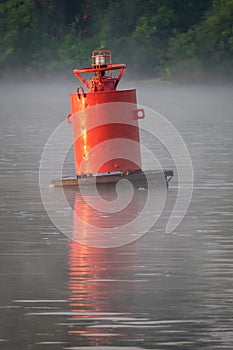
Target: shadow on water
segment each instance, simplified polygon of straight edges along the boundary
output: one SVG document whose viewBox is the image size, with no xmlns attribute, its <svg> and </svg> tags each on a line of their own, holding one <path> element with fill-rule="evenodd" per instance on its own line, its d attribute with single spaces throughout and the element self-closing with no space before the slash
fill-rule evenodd
<svg viewBox="0 0 233 350">
<path fill-rule="evenodd" d="M 14 300 L 13 306 L 21 308 L 21 317 L 24 323 L 23 330 L 34 337 L 25 339 L 25 344 L 29 343 L 31 349 L 50 349 L 54 346 L 61 349 L 78 349 L 82 347 L 94 346 L 100 349 L 107 349 L 123 347 L 127 349 L 148 348 L 157 348 L 164 349 L 172 345 L 174 349 L 193 348 L 198 344 L 205 349 L 205 339 L 208 335 L 209 329 L 209 320 L 204 314 L 200 315 L 199 298 L 204 297 L 203 293 L 206 287 L 204 279 L 200 278 L 198 260 L 201 258 L 196 241 L 192 242 L 188 234 L 180 237 L 172 236 L 166 238 L 164 234 L 163 223 L 158 223 L 144 239 L 113 249 L 98 249 L 79 244 L 72 240 L 67 241 L 66 248 L 66 277 L 63 281 L 63 292 L 66 298 L 60 300 L 55 299 L 52 292 L 44 290 L 42 296 L 49 295 L 48 299 L 28 299 Z M 108 221 L 108 217 L 93 214 L 93 208 L 87 204 L 78 191 L 68 190 L 66 194 L 68 200 L 73 209 L 73 234 L 76 239 L 77 231 L 86 236 L 88 232 L 77 226 L 77 214 L 84 221 L 101 227 L 112 226 L 112 220 Z M 125 217 L 130 218 L 142 208 L 147 197 L 147 191 L 142 189 L 134 192 L 134 202 L 121 212 L 117 214 L 117 220 L 122 223 Z M 116 194 L 115 188 L 109 187 L 101 189 L 101 193 L 104 198 L 109 200 L 115 198 Z M 57 269 L 55 265 L 46 278 L 52 278 Z M 47 280 L 43 287 L 49 286 Z M 49 264 L 49 257 L 44 257 Z M 32 284 L 29 291 L 33 291 Z M 159 192 L 157 188 L 155 193 Z"/>
</svg>

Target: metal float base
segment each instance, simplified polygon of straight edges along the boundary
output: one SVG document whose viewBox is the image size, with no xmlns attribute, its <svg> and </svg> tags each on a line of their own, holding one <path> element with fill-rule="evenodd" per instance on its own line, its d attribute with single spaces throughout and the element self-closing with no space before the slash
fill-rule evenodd
<svg viewBox="0 0 233 350">
<path fill-rule="evenodd" d="M 50 183 L 50 187 L 57 187 L 74 186 L 96 184 L 109 184 L 118 182 L 119 180 L 126 179 L 132 182 L 132 183 L 147 182 L 147 178 L 152 179 L 161 178 L 161 175 L 164 175 L 167 186 L 174 175 L 173 170 L 153 170 L 147 171 L 137 170 L 130 172 L 118 172 L 120 171 L 106 173 L 86 174 L 81 176 L 75 177 L 63 177 L 62 179 L 52 180 Z"/>
</svg>

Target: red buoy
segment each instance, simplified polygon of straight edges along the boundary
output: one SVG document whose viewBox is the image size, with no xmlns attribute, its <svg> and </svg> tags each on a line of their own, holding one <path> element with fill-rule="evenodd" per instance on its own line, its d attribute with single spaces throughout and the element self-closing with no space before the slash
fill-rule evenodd
<svg viewBox="0 0 233 350">
<path fill-rule="evenodd" d="M 112 54 L 110 50 L 96 50 L 92 52 L 92 66 L 87 68 L 77 69 L 73 71 L 74 75 L 80 80 L 88 92 L 85 92 L 82 86 L 77 86 L 77 93 L 70 95 L 71 109 L 71 113 L 67 117 L 69 123 L 73 125 L 74 148 L 75 164 L 76 174 L 78 177 L 86 175 L 114 174 L 120 172 L 126 174 L 130 172 L 141 170 L 141 158 L 138 119 L 144 119 L 144 110 L 137 108 L 136 89 L 124 90 L 116 90 L 126 68 L 126 64 L 112 64 Z M 89 73 L 94 74 L 89 80 L 85 79 L 83 75 Z M 128 142 L 126 151 L 124 140 L 129 140 L 134 142 Z M 97 153 L 94 152 L 100 146 Z M 117 152 L 120 156 L 115 156 Z"/>
</svg>

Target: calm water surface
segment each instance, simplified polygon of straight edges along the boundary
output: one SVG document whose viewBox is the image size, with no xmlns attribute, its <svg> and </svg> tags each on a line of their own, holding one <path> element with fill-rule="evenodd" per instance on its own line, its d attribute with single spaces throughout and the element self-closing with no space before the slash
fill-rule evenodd
<svg viewBox="0 0 233 350">
<path fill-rule="evenodd" d="M 138 102 L 162 113 L 177 129 L 183 137 L 189 149 L 193 163 L 195 176 L 193 197 L 188 213 L 178 228 L 170 234 L 165 233 L 165 226 L 177 192 L 177 178 L 172 180 L 168 193 L 166 207 L 158 223 L 142 238 L 131 244 L 113 249 L 97 249 L 78 244 L 66 238 L 51 222 L 43 206 L 38 183 L 38 169 L 43 148 L 50 134 L 69 111 L 69 93 L 74 91 L 76 83 L 32 84 L 9 83 L 0 85 L 0 170 L 0 209 L 1 226 L 0 248 L 0 349 L 7 350 L 94 349 L 119 349 L 194 350 L 201 349 L 212 350 L 233 348 L 233 191 L 232 171 L 233 167 L 233 86 L 187 86 L 164 83 L 147 82 L 137 84 Z M 96 220 L 99 226 L 106 224 L 106 216 L 94 217 L 76 190 L 69 190 L 66 194 L 75 211 L 86 220 Z M 141 188 L 136 190 L 133 204 L 127 212 L 114 219 L 120 223 L 140 210 L 147 195 L 145 189 Z M 164 166 L 172 167 L 173 164 L 162 147 L 148 138 L 148 147 L 155 150 Z M 68 161 L 66 170 L 70 174 L 73 170 L 72 161 Z M 111 200 L 111 188 L 105 195 Z"/>
</svg>

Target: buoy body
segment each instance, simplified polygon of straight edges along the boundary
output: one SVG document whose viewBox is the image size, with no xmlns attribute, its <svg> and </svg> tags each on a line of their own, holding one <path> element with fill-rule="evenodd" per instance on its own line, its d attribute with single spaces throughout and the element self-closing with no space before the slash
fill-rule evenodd
<svg viewBox="0 0 233 350">
<path fill-rule="evenodd" d="M 112 173 L 119 171 L 127 172 L 141 169 L 140 137 L 139 132 L 138 119 L 144 119 L 144 111 L 137 108 L 136 89 L 126 90 L 115 90 L 125 70 L 125 65 L 112 65 L 111 60 L 111 52 L 107 50 L 93 51 L 93 60 L 92 67 L 75 70 L 74 73 L 89 91 L 86 93 L 82 87 L 77 87 L 77 93 L 70 95 L 71 112 L 68 116 L 68 122 L 72 123 L 74 143 L 74 151 L 76 175 L 80 176 L 88 174 L 93 174 Z M 87 82 L 82 75 L 84 73 L 94 73 L 94 77 Z M 117 77 L 113 77 L 112 70 L 121 70 Z"/>
</svg>

